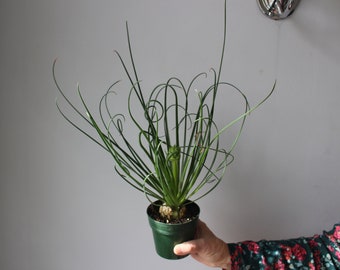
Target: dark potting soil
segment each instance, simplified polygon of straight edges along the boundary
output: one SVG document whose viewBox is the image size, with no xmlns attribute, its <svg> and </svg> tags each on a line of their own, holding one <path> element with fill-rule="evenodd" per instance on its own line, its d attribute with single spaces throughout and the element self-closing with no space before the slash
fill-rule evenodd
<svg viewBox="0 0 340 270">
<path fill-rule="evenodd" d="M 172 224 L 181 224 L 189 222 L 194 219 L 199 215 L 199 209 L 198 205 L 194 203 L 190 203 L 184 206 L 186 207 L 186 208 L 184 216 L 182 218 L 174 220 L 168 220 L 168 219 L 161 216 L 159 212 L 159 208 L 161 204 L 162 203 L 157 202 L 154 204 L 152 204 L 148 207 L 147 212 L 150 217 L 155 220 L 160 222 Z"/>
</svg>

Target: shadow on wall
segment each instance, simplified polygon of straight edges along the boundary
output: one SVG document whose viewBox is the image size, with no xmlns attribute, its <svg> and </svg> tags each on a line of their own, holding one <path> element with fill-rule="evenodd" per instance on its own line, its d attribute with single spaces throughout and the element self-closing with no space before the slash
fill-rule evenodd
<svg viewBox="0 0 340 270">
<path fill-rule="evenodd" d="M 340 27 L 340 0 L 326 0 L 322 1 L 318 0 L 308 0 L 306 1 L 302 1 L 295 14 L 290 18 L 302 37 L 304 38 L 314 46 L 324 52 L 328 57 L 333 59 L 338 63 L 340 63 L 339 45 Z"/>
</svg>

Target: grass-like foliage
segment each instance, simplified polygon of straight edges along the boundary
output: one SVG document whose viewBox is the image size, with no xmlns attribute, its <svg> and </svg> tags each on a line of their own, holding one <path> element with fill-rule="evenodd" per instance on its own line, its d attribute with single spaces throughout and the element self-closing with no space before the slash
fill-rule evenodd
<svg viewBox="0 0 340 270">
<path fill-rule="evenodd" d="M 131 86 L 128 97 L 127 104 L 128 114 L 112 114 L 109 99 L 119 85 L 118 81 L 111 85 L 99 102 L 99 115 L 96 119 L 84 99 L 78 87 L 78 92 L 83 108 L 77 108 L 66 95 L 57 81 L 55 72 L 56 60 L 53 64 L 53 77 L 58 90 L 63 98 L 70 107 L 90 128 L 95 130 L 98 137 L 94 136 L 68 117 L 57 103 L 57 107 L 66 120 L 79 130 L 106 150 L 113 158 L 116 172 L 129 184 L 146 195 L 149 200 L 154 199 L 161 201 L 173 210 L 169 218 L 177 218 L 183 205 L 188 200 L 198 200 L 212 191 L 221 181 L 227 167 L 233 160 L 232 152 L 239 138 L 247 116 L 270 96 L 274 88 L 259 104 L 252 108 L 249 106 L 247 98 L 242 91 L 235 86 L 220 79 L 226 40 L 226 7 L 224 7 L 224 30 L 221 56 L 218 70 L 211 69 L 209 73 L 201 73 L 194 77 L 187 87 L 178 77 L 172 77 L 148 91 L 148 98 L 143 90 L 137 72 L 132 52 L 128 26 L 126 23 L 127 38 L 131 70 L 118 52 L 116 54 Z M 214 120 L 215 112 L 215 102 L 218 95 L 218 88 L 227 86 L 238 93 L 244 99 L 244 111 L 237 118 L 220 128 Z M 236 134 L 228 150 L 220 146 L 220 137 L 222 133 L 238 122 Z M 199 81 L 210 77 L 211 84 L 203 90 L 199 91 L 195 88 Z M 124 126 L 133 123 L 139 134 L 126 132 Z"/>
</svg>

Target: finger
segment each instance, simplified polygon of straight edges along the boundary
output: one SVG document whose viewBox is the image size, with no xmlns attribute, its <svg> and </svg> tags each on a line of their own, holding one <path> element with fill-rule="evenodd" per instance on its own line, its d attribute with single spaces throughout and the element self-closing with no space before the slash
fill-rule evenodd
<svg viewBox="0 0 340 270">
<path fill-rule="evenodd" d="M 195 242 L 194 244 L 192 240 L 191 242 L 187 242 L 179 244 L 174 247 L 174 253 L 177 255 L 182 256 L 190 254 L 194 252 L 196 248 Z"/>
</svg>

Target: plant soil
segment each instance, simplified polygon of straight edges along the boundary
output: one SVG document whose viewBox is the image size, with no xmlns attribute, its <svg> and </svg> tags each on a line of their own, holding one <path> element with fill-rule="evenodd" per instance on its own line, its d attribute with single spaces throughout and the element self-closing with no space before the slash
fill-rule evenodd
<svg viewBox="0 0 340 270">
<path fill-rule="evenodd" d="M 185 213 L 183 217 L 178 219 L 172 220 L 170 220 L 161 216 L 159 212 L 159 207 L 163 204 L 159 202 L 155 202 L 155 203 L 150 205 L 147 210 L 148 215 L 153 219 L 160 222 L 171 224 L 181 224 L 189 222 L 195 218 L 196 218 L 199 213 L 199 207 L 194 203 L 189 203 L 184 206 L 185 208 Z"/>
</svg>

